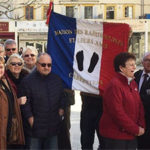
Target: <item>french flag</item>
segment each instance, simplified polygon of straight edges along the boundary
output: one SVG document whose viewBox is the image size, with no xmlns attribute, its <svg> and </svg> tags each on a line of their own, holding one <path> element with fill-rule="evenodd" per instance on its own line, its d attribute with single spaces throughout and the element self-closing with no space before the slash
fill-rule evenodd
<svg viewBox="0 0 150 150">
<path fill-rule="evenodd" d="M 78 90 L 89 93 L 98 94 L 96 95 L 102 94 L 105 87 L 109 81 L 114 75 L 113 62 L 114 57 L 119 53 L 128 50 L 128 41 L 130 29 L 129 25 L 125 24 L 117 23 L 108 23 L 92 21 L 76 19 L 65 16 L 52 12 L 50 18 L 49 24 L 48 41 L 47 51 L 51 55 L 52 59 L 52 72 L 53 72 L 60 76 L 64 84 L 64 88 L 68 88 L 74 90 Z"/>
</svg>

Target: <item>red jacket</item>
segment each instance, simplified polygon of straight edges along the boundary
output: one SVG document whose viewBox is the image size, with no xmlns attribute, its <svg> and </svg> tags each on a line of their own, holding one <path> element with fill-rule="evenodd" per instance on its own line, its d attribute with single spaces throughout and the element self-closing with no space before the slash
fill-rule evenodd
<svg viewBox="0 0 150 150">
<path fill-rule="evenodd" d="M 129 86 L 127 78 L 119 73 L 117 73 L 116 77 L 111 80 L 111 81 L 104 92 L 103 103 L 103 113 L 102 118 L 101 118 L 99 127 L 100 129 L 100 134 L 104 137 L 114 139 L 123 139 L 127 140 L 134 139 L 137 134 L 138 136 L 139 130 L 139 126 L 144 127 L 145 129 L 144 111 L 142 103 L 139 94 L 136 82 L 132 80 Z"/>
</svg>

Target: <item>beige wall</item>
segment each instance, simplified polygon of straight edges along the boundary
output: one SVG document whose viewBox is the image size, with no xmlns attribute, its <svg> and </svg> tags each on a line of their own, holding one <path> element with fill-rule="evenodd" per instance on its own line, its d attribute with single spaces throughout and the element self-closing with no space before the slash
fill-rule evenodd
<svg viewBox="0 0 150 150">
<path fill-rule="evenodd" d="M 133 6 L 134 19 L 138 19 L 140 15 L 141 17 L 142 11 L 141 13 L 142 8 L 141 4 L 142 0 L 102 0 L 78 0 L 74 1 L 68 0 L 54 0 L 54 11 L 65 15 L 65 6 L 68 5 L 72 5 L 76 7 L 77 8 L 76 17 L 81 18 L 83 17 L 83 7 L 88 4 L 94 6 L 95 12 L 95 16 L 101 15 L 103 16 L 103 19 L 106 15 L 106 11 L 105 9 L 107 5 L 114 5 L 116 9 L 116 13 L 115 15 L 117 20 L 124 19 L 124 6 L 126 5 Z M 36 9 L 34 11 L 34 20 L 42 20 L 43 18 L 43 6 L 45 5 L 49 5 L 50 0 L 37 0 L 37 3 L 33 4 L 34 7 L 40 7 Z M 24 16 L 25 12 L 24 6 L 22 4 L 30 0 L 12 0 L 12 4 L 14 2 L 15 5 L 11 7 L 17 7 L 22 6 L 22 8 L 18 9 L 16 9 L 13 13 L 13 15 L 17 17 Z M 145 15 L 146 14 L 150 13 L 150 0 L 143 0 L 144 2 L 144 7 L 143 5 L 144 11 Z M 24 17 L 21 19 L 24 20 Z"/>
</svg>

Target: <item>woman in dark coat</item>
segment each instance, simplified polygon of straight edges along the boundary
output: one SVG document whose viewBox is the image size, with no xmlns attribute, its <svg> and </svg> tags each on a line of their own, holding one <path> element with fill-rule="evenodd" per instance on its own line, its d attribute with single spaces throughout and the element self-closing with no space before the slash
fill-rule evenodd
<svg viewBox="0 0 150 150">
<path fill-rule="evenodd" d="M 24 61 L 21 56 L 17 54 L 14 54 L 10 56 L 6 64 L 6 73 L 5 73 L 7 77 L 11 80 L 11 83 L 15 90 L 18 97 L 18 102 L 19 102 L 21 109 L 26 102 L 27 98 L 24 96 L 20 97 L 19 95 L 20 95 L 18 91 L 19 91 L 19 86 L 23 78 L 29 74 L 29 71 L 24 68 Z M 26 148 L 24 149 L 28 148 L 29 138 L 27 137 L 25 132 L 24 131 L 25 137 L 25 145 L 24 147 L 20 146 L 19 145 L 14 148 L 18 149 L 21 149 Z M 24 119 L 22 115 L 23 121 L 23 126 L 25 129 L 27 125 L 28 127 L 28 125 Z"/>
<path fill-rule="evenodd" d="M 1 56 L 0 58 L 0 149 L 6 150 L 9 146 L 10 145 L 20 144 L 20 145 L 24 144 L 24 137 L 22 123 L 21 114 L 15 91 L 11 85 L 9 78 L 8 78 L 4 76 L 4 60 Z"/>
</svg>

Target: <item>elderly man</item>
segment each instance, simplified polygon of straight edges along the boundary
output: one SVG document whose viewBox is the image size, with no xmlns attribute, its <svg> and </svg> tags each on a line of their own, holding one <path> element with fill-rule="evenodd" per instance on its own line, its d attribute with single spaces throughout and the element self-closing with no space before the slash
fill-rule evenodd
<svg viewBox="0 0 150 150">
<path fill-rule="evenodd" d="M 140 70 L 135 73 L 135 79 L 137 83 L 139 86 L 139 90 L 141 98 L 142 101 L 144 106 L 145 112 L 146 128 L 145 134 L 143 136 L 139 137 L 138 138 L 138 148 L 141 149 L 150 149 L 150 140 L 149 142 L 150 138 L 150 52 L 147 53 L 146 52 L 143 58 L 142 63 L 142 64 L 144 68 L 142 69 L 144 70 Z"/>
<path fill-rule="evenodd" d="M 6 40 L 4 44 L 5 52 L 6 58 L 5 56 L 5 61 L 6 63 L 8 59 L 12 54 L 17 53 L 18 53 L 17 45 L 15 41 L 16 40 L 11 39 L 7 39 L 9 40 Z"/>
<path fill-rule="evenodd" d="M 0 57 L 1 55 L 4 59 L 5 53 L 3 44 L 0 44 Z"/>
<path fill-rule="evenodd" d="M 61 120 L 62 120 L 62 116 L 64 112 L 64 108 L 65 102 L 64 104 L 63 89 L 61 79 L 56 75 L 51 72 L 51 68 L 52 62 L 51 57 L 46 53 L 42 53 L 37 59 L 36 68 L 33 72 L 28 75 L 23 81 L 21 85 L 22 93 L 23 95 L 27 96 L 27 102 L 24 106 L 23 111 L 23 116 L 27 119 L 29 124 L 30 124 L 31 130 L 31 134 L 30 149 L 58 149 L 57 137 Z"/>
</svg>

